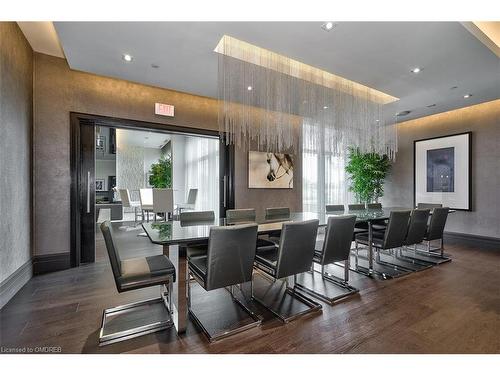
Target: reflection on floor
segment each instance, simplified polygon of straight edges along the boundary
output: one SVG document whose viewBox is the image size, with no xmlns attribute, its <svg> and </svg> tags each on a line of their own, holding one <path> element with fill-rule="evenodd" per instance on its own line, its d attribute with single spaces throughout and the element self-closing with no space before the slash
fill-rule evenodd
<svg viewBox="0 0 500 375">
<path fill-rule="evenodd" d="M 97 344 L 103 309 L 157 296 L 159 292 L 157 287 L 117 294 L 102 237 L 98 230 L 96 263 L 35 277 L 0 311 L 0 345 L 6 347 L 59 346 L 64 353 L 255 353 L 500 353 L 498 341 L 500 303 L 498 289 L 500 278 L 498 268 L 500 252 L 448 242 L 445 250 L 453 256 L 454 261 L 396 279 L 383 281 L 370 279 L 351 272 L 352 285 L 360 289 L 360 293 L 339 301 L 332 306 L 323 303 L 323 313 L 315 313 L 284 324 L 256 303 L 257 313 L 264 318 L 261 326 L 210 345 L 201 331 L 190 321 L 186 335 L 178 337 L 173 329 L 156 333 L 100 348 Z M 140 224 L 137 229 L 117 230 L 117 241 L 123 258 L 161 254 L 162 248 L 137 235 L 141 230 Z M 199 293 L 199 287 L 194 297 L 200 314 L 214 314 L 218 305 L 212 298 L 207 304 L 208 293 Z M 128 226 L 134 223 L 118 223 L 119 226 Z"/>
</svg>

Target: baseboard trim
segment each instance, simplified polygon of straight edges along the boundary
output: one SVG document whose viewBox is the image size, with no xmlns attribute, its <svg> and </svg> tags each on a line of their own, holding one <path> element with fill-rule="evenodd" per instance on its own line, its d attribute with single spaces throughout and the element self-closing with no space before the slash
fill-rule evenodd
<svg viewBox="0 0 500 375">
<path fill-rule="evenodd" d="M 45 255 L 39 255 L 33 257 L 33 274 L 36 275 L 42 274 L 50 272 L 58 271 L 70 268 L 70 252 L 66 253 L 61 253 Z"/>
<path fill-rule="evenodd" d="M 33 273 L 32 261 L 31 259 L 25 263 L 21 266 L 5 280 L 1 282 L 0 287 L 0 309 L 4 307 L 10 300 L 32 277 Z"/>
<path fill-rule="evenodd" d="M 460 242 L 484 248 L 496 250 L 500 250 L 500 238 L 490 237 L 471 234 L 451 232 L 444 232 L 444 241 Z"/>
</svg>

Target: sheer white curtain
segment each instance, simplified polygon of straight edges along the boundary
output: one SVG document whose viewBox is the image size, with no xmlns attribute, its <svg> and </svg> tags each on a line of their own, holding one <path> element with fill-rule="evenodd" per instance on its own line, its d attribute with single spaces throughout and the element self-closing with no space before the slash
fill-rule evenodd
<svg viewBox="0 0 500 375">
<path fill-rule="evenodd" d="M 219 203 L 219 142 L 217 139 L 198 137 L 193 137 L 187 136 L 185 144 L 185 184 L 186 192 L 193 188 L 198 189 L 198 193 L 195 208 L 197 210 L 214 210 L 217 218 L 218 217 Z"/>
<path fill-rule="evenodd" d="M 348 191 L 348 182 L 344 167 L 344 153 L 337 155 L 329 151 L 331 148 L 325 147 L 325 143 L 331 138 L 330 129 L 326 129 L 317 123 L 305 121 L 302 129 L 303 184 L 303 210 L 311 212 L 324 212 L 326 204 L 346 204 L 350 203 L 351 195 Z"/>
</svg>

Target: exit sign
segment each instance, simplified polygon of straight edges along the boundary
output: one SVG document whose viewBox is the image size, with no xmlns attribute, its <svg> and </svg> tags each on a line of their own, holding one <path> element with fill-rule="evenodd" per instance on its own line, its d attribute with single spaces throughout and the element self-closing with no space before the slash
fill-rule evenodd
<svg viewBox="0 0 500 375">
<path fill-rule="evenodd" d="M 158 115 L 166 116 L 170 117 L 174 117 L 174 107 L 175 106 L 161 103 L 155 103 L 155 114 Z"/>
</svg>

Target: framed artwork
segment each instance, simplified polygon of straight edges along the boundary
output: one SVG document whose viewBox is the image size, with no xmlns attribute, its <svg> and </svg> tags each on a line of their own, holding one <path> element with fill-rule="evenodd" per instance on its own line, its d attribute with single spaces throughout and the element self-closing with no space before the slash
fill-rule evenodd
<svg viewBox="0 0 500 375">
<path fill-rule="evenodd" d="M 105 153 L 106 151 L 106 136 L 101 135 L 97 135 L 99 136 L 96 136 L 96 152 Z"/>
<path fill-rule="evenodd" d="M 105 179 L 96 179 L 95 181 L 96 187 L 96 191 L 105 191 Z"/>
<path fill-rule="evenodd" d="M 293 156 L 289 154 L 272 153 L 255 151 L 249 151 L 248 168 L 248 188 L 293 189 L 293 181 L 294 165 Z"/>
<path fill-rule="evenodd" d="M 456 210 L 471 211 L 471 146 L 472 132 L 458 134 L 414 141 L 414 204 L 423 203 L 439 203 Z"/>
</svg>

